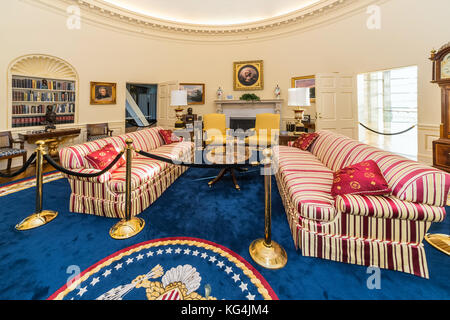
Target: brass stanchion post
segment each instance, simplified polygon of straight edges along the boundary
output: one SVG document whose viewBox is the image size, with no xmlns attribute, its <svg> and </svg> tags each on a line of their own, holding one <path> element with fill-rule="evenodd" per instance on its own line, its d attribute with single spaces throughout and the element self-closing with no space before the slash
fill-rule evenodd
<svg viewBox="0 0 450 320">
<path fill-rule="evenodd" d="M 35 213 L 26 218 L 21 222 L 15 226 L 16 229 L 21 231 L 36 228 L 46 224 L 56 218 L 58 214 L 58 212 L 50 210 L 43 210 L 43 157 L 45 152 L 44 148 L 45 142 L 40 140 L 36 142 L 37 147 L 36 150 L 36 163 L 35 161 L 36 169 L 36 209 Z"/>
<path fill-rule="evenodd" d="M 287 255 L 283 247 L 271 239 L 271 174 L 272 176 L 271 167 L 271 159 L 272 153 L 271 149 L 265 149 L 263 153 L 266 157 L 266 161 L 264 163 L 264 173 L 265 201 L 265 235 L 264 239 L 258 239 L 252 242 L 249 248 L 250 255 L 255 262 L 261 266 L 268 269 L 279 269 L 284 267 L 287 262 Z"/>
<path fill-rule="evenodd" d="M 126 188 L 125 211 L 125 219 L 123 219 L 113 226 L 110 230 L 110 236 L 115 239 L 125 239 L 130 238 L 136 235 L 143 230 L 145 225 L 145 221 L 138 217 L 131 217 L 131 180 L 132 158 L 132 150 L 133 152 L 132 143 L 133 143 L 132 139 L 127 139 L 126 142 Z"/>
</svg>

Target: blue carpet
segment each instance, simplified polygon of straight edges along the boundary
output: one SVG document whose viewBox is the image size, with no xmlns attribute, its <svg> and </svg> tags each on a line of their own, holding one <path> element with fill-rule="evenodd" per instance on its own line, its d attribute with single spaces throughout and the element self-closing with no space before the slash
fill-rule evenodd
<svg viewBox="0 0 450 320">
<path fill-rule="evenodd" d="M 450 299 L 450 258 L 425 242 L 430 276 L 429 280 L 404 273 L 381 269 L 380 289 L 368 289 L 367 280 L 370 276 L 366 267 L 346 264 L 314 258 L 304 257 L 295 250 L 281 200 L 274 180 L 272 201 L 273 215 L 272 228 L 274 240 L 280 243 L 288 253 L 288 264 L 284 269 L 273 271 L 262 268 L 253 263 L 248 252 L 249 243 L 264 235 L 264 198 L 263 177 L 255 170 L 238 175 L 241 192 L 232 188 L 231 177 L 227 176 L 212 188 L 207 185 L 208 179 L 218 173 L 213 169 L 190 169 L 181 177 L 149 208 L 140 215 L 146 222 L 145 229 L 136 237 L 121 241 L 110 239 L 108 232 L 116 220 L 68 212 L 70 188 L 68 182 L 64 179 L 44 184 L 44 208 L 59 210 L 59 216 L 52 223 L 37 229 L 24 232 L 15 231 L 15 224 L 33 212 L 35 188 L 29 189 L 0 198 L 1 223 L 0 254 L 0 299 L 45 299 L 63 286 L 72 274 L 70 267 L 77 266 L 82 271 L 104 258 L 117 251 L 141 242 L 159 238 L 184 236 L 203 239 L 217 243 L 234 251 L 253 265 L 269 283 L 280 299 Z M 429 232 L 450 233 L 450 222 L 448 216 L 443 223 L 433 225 Z"/>
</svg>

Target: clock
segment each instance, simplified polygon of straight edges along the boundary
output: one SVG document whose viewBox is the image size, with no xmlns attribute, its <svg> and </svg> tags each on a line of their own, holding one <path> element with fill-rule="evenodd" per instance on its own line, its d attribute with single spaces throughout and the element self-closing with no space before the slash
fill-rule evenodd
<svg viewBox="0 0 450 320">
<path fill-rule="evenodd" d="M 432 78 L 432 83 L 437 83 L 441 89 L 441 114 L 440 137 L 438 140 L 433 141 L 433 167 L 450 172 L 450 42 L 442 47 L 438 51 L 432 50 L 430 59 L 433 63 Z"/>
<path fill-rule="evenodd" d="M 438 50 L 437 53 L 434 49 L 431 53 L 430 59 L 433 63 L 433 81 L 431 82 L 437 83 L 450 82 L 450 42 L 449 42 Z"/>
<path fill-rule="evenodd" d="M 441 69 L 440 76 L 441 74 L 441 79 L 450 79 L 450 53 L 449 53 L 445 55 L 441 62 Z"/>
</svg>

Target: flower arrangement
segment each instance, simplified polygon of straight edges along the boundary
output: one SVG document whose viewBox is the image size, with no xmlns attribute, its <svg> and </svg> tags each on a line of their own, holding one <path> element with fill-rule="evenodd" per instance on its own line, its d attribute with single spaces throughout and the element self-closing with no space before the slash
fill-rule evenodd
<svg viewBox="0 0 450 320">
<path fill-rule="evenodd" d="M 256 96 L 258 95 L 253 94 L 245 93 L 247 94 L 243 94 L 240 98 L 240 100 L 249 101 L 260 101 L 260 97 Z"/>
</svg>

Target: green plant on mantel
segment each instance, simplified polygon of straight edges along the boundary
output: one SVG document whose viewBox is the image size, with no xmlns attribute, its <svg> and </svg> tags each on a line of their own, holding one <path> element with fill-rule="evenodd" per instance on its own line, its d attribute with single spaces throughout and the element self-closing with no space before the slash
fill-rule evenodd
<svg viewBox="0 0 450 320">
<path fill-rule="evenodd" d="M 240 100 L 249 101 L 260 101 L 260 97 L 259 97 L 256 95 L 252 93 L 253 94 L 245 93 L 247 94 L 243 94 L 240 98 Z"/>
</svg>

